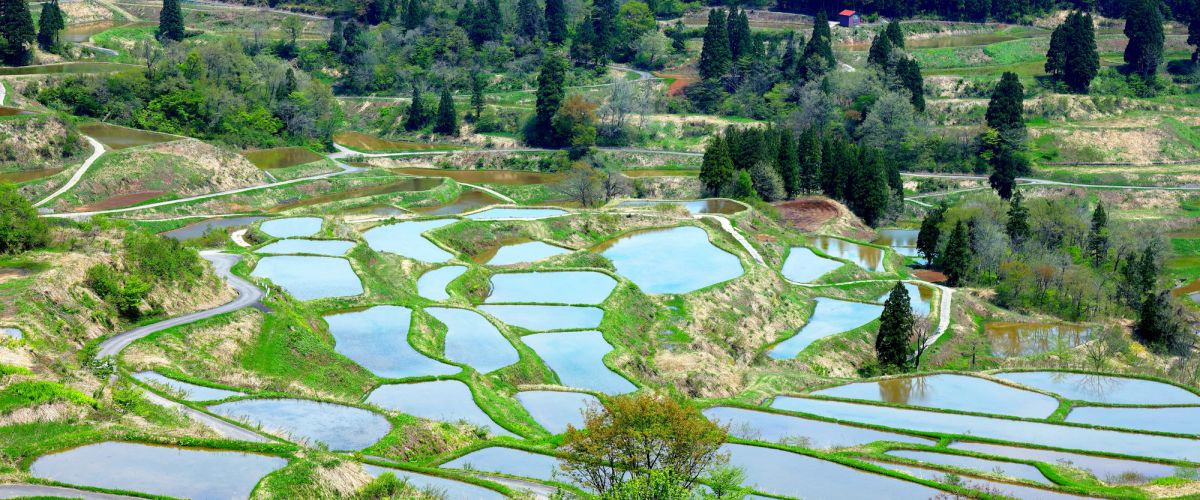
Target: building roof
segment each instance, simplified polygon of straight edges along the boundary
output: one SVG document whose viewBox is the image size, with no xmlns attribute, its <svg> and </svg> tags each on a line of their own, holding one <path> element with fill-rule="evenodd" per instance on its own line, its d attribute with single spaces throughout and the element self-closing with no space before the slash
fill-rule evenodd
<svg viewBox="0 0 1200 500">
<path fill-rule="evenodd" d="M 856 11 L 847 9 L 842 11 L 837 15 L 844 16 L 851 16 L 856 14 Z"/>
</svg>

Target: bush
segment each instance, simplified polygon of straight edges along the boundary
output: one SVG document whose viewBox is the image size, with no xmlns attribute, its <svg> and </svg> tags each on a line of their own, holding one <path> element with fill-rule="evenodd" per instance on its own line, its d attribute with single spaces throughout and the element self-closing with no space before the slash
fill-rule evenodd
<svg viewBox="0 0 1200 500">
<path fill-rule="evenodd" d="M 40 218 L 30 202 L 20 195 L 12 185 L 5 184 L 0 186 L 0 254 L 17 253 L 45 246 L 49 240 L 49 231 L 46 222 Z"/>
</svg>

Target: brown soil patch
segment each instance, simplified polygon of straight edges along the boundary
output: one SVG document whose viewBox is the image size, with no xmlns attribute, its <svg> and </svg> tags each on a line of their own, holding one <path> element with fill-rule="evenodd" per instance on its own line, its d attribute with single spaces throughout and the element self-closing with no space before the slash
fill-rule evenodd
<svg viewBox="0 0 1200 500">
<path fill-rule="evenodd" d="M 945 274 L 937 271 L 920 269 L 912 270 L 912 274 L 919 279 L 924 281 L 937 283 L 946 281 L 948 278 Z"/>
<path fill-rule="evenodd" d="M 821 198 L 809 198 L 780 203 L 775 205 L 779 209 L 781 217 L 787 224 L 804 231 L 814 232 L 827 222 L 839 215 L 839 209 L 833 201 Z"/>
<path fill-rule="evenodd" d="M 151 199 L 164 194 L 164 191 L 142 191 L 133 193 L 115 196 L 109 198 L 96 203 L 81 206 L 75 209 L 76 212 L 80 212 L 104 210 L 126 207 Z"/>
</svg>

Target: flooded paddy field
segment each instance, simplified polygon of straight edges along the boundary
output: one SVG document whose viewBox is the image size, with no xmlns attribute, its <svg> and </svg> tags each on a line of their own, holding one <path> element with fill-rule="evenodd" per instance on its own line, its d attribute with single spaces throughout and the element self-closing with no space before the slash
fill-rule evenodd
<svg viewBox="0 0 1200 500">
<path fill-rule="evenodd" d="M 976 377 L 948 374 L 902 377 L 870 382 L 854 383 L 814 392 L 811 394 L 836 398 L 877 401 L 904 405 L 1035 418 L 1046 418 L 1060 406 L 1056 398 Z"/>
<path fill-rule="evenodd" d="M 741 276 L 744 271 L 738 258 L 712 244 L 705 230 L 699 227 L 684 226 L 667 229 L 653 230 L 631 233 L 605 243 L 593 250 L 612 261 L 618 273 L 632 281 L 647 294 L 686 293 Z M 697 273 L 697 269 L 704 269 L 704 273 Z"/>
<path fill-rule="evenodd" d="M 1091 337 L 1091 328 L 1082 326 L 1063 324 L 1007 322 L 990 322 L 985 324 L 984 331 L 991 343 L 993 354 L 1004 357 L 1016 357 L 1074 348 L 1087 342 Z"/>
</svg>

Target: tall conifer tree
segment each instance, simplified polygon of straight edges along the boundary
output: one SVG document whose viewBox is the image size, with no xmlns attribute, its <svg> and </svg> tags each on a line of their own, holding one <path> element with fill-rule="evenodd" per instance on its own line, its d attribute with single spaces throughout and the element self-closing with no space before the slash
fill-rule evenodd
<svg viewBox="0 0 1200 500">
<path fill-rule="evenodd" d="M 893 370 L 902 370 L 906 368 L 912 350 L 909 345 L 913 326 L 913 317 L 910 296 L 902 283 L 897 282 L 885 302 L 880 318 L 880 322 L 875 344 L 877 359 L 882 367 Z"/>
<path fill-rule="evenodd" d="M 708 21 L 704 34 L 702 48 L 698 66 L 699 73 L 702 79 L 707 80 L 719 79 L 729 71 L 731 64 L 731 57 L 729 36 L 726 26 L 725 16 L 718 9 L 714 9 L 709 12 Z"/>
<path fill-rule="evenodd" d="M 0 0 L 0 34 L 7 43 L 0 48 L 0 54 L 5 64 L 15 66 L 25 65 L 32 61 L 32 53 L 31 46 L 36 40 L 36 33 L 30 12 L 26 0 Z"/>
<path fill-rule="evenodd" d="M 157 33 L 159 39 L 162 40 L 182 41 L 185 35 L 185 30 L 182 12 L 178 0 L 163 0 L 162 8 L 160 14 L 159 25 Z"/>
<path fill-rule="evenodd" d="M 1128 0 L 1126 5 L 1124 33 L 1129 40 L 1124 52 L 1124 60 L 1130 72 L 1148 81 L 1155 79 L 1158 66 L 1162 62 L 1164 38 L 1162 14 L 1157 0 Z"/>
</svg>

